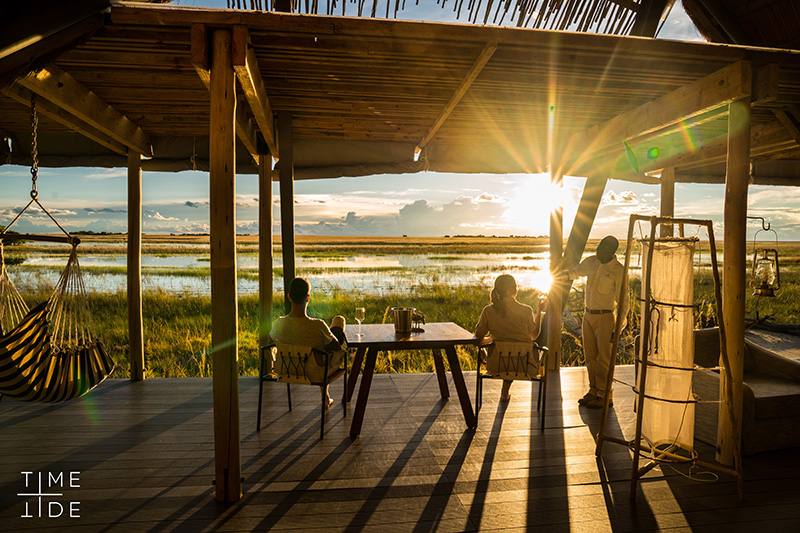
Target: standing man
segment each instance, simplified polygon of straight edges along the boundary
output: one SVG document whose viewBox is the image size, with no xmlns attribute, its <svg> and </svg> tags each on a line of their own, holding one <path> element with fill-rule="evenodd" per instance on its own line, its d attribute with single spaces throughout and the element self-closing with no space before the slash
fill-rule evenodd
<svg viewBox="0 0 800 533">
<path fill-rule="evenodd" d="M 611 362 L 613 337 L 617 313 L 622 313 L 624 327 L 627 320 L 628 303 L 627 290 L 624 294 L 623 303 L 619 304 L 620 287 L 623 280 L 624 267 L 617 259 L 615 254 L 620 243 L 614 236 L 605 236 L 597 247 L 595 255 L 588 257 L 565 273 L 570 280 L 586 276 L 585 299 L 585 310 L 582 326 L 583 345 L 590 389 L 578 402 L 580 405 L 595 409 L 602 408 L 604 396 L 608 390 L 610 399 L 613 391 L 612 384 L 608 382 L 608 372 Z M 608 405 L 613 405 L 611 398 Z"/>
</svg>

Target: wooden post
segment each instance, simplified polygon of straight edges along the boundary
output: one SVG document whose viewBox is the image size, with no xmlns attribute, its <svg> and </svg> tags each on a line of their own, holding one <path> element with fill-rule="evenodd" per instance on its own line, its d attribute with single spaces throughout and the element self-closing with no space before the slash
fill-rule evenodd
<svg viewBox="0 0 800 533">
<path fill-rule="evenodd" d="M 292 116 L 290 111 L 278 111 L 278 135 L 281 157 L 279 164 L 280 202 L 281 220 L 281 245 L 283 266 L 284 288 L 284 295 L 288 295 L 289 285 L 295 276 L 295 249 L 293 183 L 294 178 L 293 151 L 293 139 Z M 292 308 L 288 298 L 285 299 L 285 307 L 287 312 Z"/>
<path fill-rule="evenodd" d="M 670 167 L 662 170 L 660 186 L 661 195 L 660 204 L 660 216 L 674 218 L 675 188 L 675 167 Z M 661 224 L 661 238 L 673 237 L 674 233 L 674 227 L 670 224 Z"/>
<path fill-rule="evenodd" d="M 548 369 L 556 369 L 560 368 L 561 350 L 561 344 L 562 314 L 564 293 L 556 288 L 548 294 L 547 317 L 547 343 L 549 351 Z M 550 239 L 549 243 L 550 261 L 550 271 L 553 275 L 560 270 L 562 262 L 563 246 L 563 205 L 558 194 L 559 200 L 558 205 L 554 206 L 550 214 Z M 563 174 L 559 172 L 551 173 L 551 189 L 561 191 L 563 188 Z"/>
<path fill-rule="evenodd" d="M 235 122 L 236 94 L 231 52 L 231 32 L 224 30 L 215 30 L 212 37 L 211 91 L 210 100 L 210 213 L 213 388 L 216 498 L 222 502 L 233 502 L 242 498 L 238 390 L 238 315 L 236 274 L 235 221 Z"/>
<path fill-rule="evenodd" d="M 570 268 L 578 264 L 585 250 L 589 235 L 598 210 L 607 182 L 607 177 L 596 175 L 588 177 L 584 188 L 576 215 L 567 243 L 562 264 L 562 268 Z"/>
<path fill-rule="evenodd" d="M 749 97 L 731 103 L 728 124 L 728 144 L 724 207 L 723 278 L 723 314 L 730 380 L 727 379 L 726 372 L 721 372 L 719 421 L 717 444 L 717 461 L 722 464 L 739 468 L 742 424 L 744 343 L 745 333 L 746 249 L 746 230 L 747 194 L 749 175 L 751 134 L 750 129 L 751 108 Z M 731 401 L 731 408 L 723 402 Z"/>
<path fill-rule="evenodd" d="M 259 347 L 267 344 L 272 325 L 273 297 L 273 217 L 272 213 L 273 203 L 270 155 L 259 155 L 259 282 Z M 272 359 L 267 357 L 267 372 L 272 372 Z"/>
<path fill-rule="evenodd" d="M 141 232 L 142 228 L 141 171 L 141 154 L 130 149 L 127 154 L 128 172 L 128 217 L 127 240 L 127 287 L 129 343 L 130 373 L 131 381 L 140 381 L 144 379 L 143 314 L 142 307 L 141 266 Z"/>
</svg>

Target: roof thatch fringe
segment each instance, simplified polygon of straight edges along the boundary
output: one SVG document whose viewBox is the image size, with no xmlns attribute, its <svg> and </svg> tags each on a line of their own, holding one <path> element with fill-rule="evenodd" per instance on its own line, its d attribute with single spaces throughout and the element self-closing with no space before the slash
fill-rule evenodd
<svg viewBox="0 0 800 533">
<path fill-rule="evenodd" d="M 467 4 L 462 0 L 435 0 L 442 9 L 450 7 L 459 21 L 463 18 L 472 23 L 510 25 L 520 27 L 614 34 L 627 34 L 633 26 L 639 9 L 650 0 L 467 0 Z M 326 0 L 324 5 L 316 0 L 290 0 L 292 13 L 335 15 L 347 15 L 347 3 L 351 4 L 351 13 L 360 16 L 396 18 L 399 12 L 405 10 L 405 0 L 371 0 L 371 4 L 365 11 L 365 0 Z M 266 11 L 276 11 L 276 0 L 227 0 L 228 8 Z M 419 5 L 420 0 L 416 0 L 414 5 Z"/>
</svg>

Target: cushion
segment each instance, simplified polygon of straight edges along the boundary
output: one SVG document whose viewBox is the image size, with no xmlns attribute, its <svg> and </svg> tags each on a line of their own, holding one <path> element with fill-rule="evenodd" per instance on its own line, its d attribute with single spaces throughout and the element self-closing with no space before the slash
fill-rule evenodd
<svg viewBox="0 0 800 533">
<path fill-rule="evenodd" d="M 758 373 L 750 373 L 745 378 L 746 384 L 753 392 L 754 397 L 755 419 L 782 418 L 795 415 L 797 407 L 800 403 L 800 382 Z"/>
</svg>

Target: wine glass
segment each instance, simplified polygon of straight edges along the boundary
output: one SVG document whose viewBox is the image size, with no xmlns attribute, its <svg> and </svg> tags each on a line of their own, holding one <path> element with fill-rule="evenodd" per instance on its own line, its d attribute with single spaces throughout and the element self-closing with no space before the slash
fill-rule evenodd
<svg viewBox="0 0 800 533">
<path fill-rule="evenodd" d="M 361 332 L 361 324 L 362 322 L 365 318 L 365 308 L 363 307 L 357 307 L 355 310 L 355 319 L 359 324 L 359 330 L 357 336 L 358 337 L 362 337 L 363 335 Z"/>
</svg>

